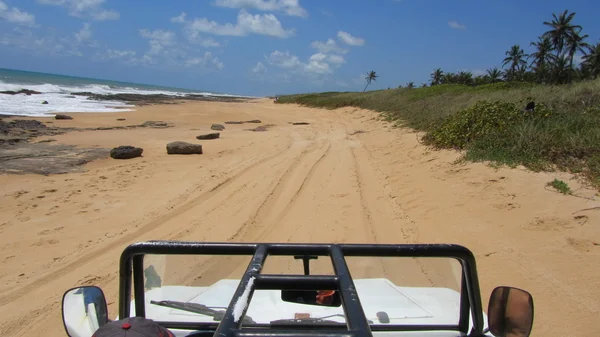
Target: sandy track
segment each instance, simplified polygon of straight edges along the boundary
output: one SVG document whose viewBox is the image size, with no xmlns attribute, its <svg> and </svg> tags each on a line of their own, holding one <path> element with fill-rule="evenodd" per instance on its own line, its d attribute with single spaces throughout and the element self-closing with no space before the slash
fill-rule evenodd
<svg viewBox="0 0 600 337">
<path fill-rule="evenodd" d="M 458 243 L 471 248 L 477 256 L 484 306 L 490 291 L 497 285 L 507 284 L 530 289 L 536 300 L 535 336 L 589 336 L 600 327 L 593 319 L 599 314 L 600 235 L 598 210 L 576 211 L 598 206 L 598 201 L 559 195 L 544 188 L 545 183 L 557 176 L 576 188 L 580 186 L 567 175 L 536 174 L 520 170 L 494 170 L 479 164 L 455 165 L 456 154 L 448 151 L 430 152 L 417 142 L 415 133 L 391 128 L 376 120 L 373 112 L 350 109 L 331 111 L 276 105 L 269 102 L 239 104 L 199 102 L 182 105 L 146 107 L 135 113 L 77 115 L 75 120 L 56 124 L 91 126 L 113 125 L 119 116 L 134 122 L 163 120 L 175 123 L 175 128 L 160 130 L 143 129 L 71 133 L 55 137 L 59 143 L 107 147 L 132 144 L 145 148 L 144 157 L 129 161 L 102 160 L 87 165 L 89 172 L 55 176 L 0 176 L 0 318 L 0 336 L 40 335 L 63 336 L 60 314 L 60 297 L 67 288 L 82 284 L 100 284 L 108 295 L 111 315 L 116 314 L 117 263 L 120 252 L 129 243 L 151 239 L 257 242 Z M 414 259 L 398 265 L 384 259 L 373 263 L 352 265 L 363 276 L 384 275 L 406 283 L 454 286 L 453 270 L 446 262 L 425 263 Z M 266 132 L 246 132 L 247 125 L 228 125 L 220 140 L 204 142 L 204 156 L 167 156 L 163 145 L 172 140 L 194 140 L 194 136 L 208 130 L 210 123 L 257 118 L 277 125 Z M 246 267 L 244 259 L 232 258 L 228 260 L 198 259 L 184 268 L 168 270 L 173 281 L 194 283 L 200 274 L 203 282 L 239 274 Z M 265 268 L 299 271 L 299 266 L 276 261 Z M 580 196 L 593 197 L 594 192 L 581 187 L 577 192 Z M 310 121 L 308 126 L 292 126 L 289 121 Z"/>
</svg>

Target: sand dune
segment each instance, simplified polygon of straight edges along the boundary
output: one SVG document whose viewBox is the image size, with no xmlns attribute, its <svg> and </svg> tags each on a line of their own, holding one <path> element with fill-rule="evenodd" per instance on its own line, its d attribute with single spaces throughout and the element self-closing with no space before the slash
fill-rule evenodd
<svg viewBox="0 0 600 337">
<path fill-rule="evenodd" d="M 533 336 L 593 336 L 599 327 L 596 319 L 600 313 L 600 214 L 598 197 L 567 174 L 534 173 L 521 169 L 493 169 L 482 164 L 456 164 L 459 154 L 448 151 L 432 151 L 418 143 L 418 134 L 386 125 L 373 112 L 349 108 L 332 111 L 274 104 L 269 100 L 244 103 L 193 102 L 183 104 L 144 107 L 135 112 L 75 115 L 74 121 L 54 121 L 56 126 L 95 127 L 119 125 L 117 118 L 127 118 L 127 123 L 139 124 L 152 119 L 173 123 L 174 128 L 72 132 L 52 137 L 60 144 L 107 148 L 128 144 L 144 148 L 143 157 L 125 161 L 103 159 L 84 165 L 88 172 L 57 175 L 1 175 L 0 185 L 0 336 L 64 336 L 60 310 L 61 295 L 67 288 L 83 284 L 100 285 L 106 293 L 112 318 L 117 312 L 118 257 L 125 246 L 133 242 L 154 239 L 251 242 L 454 243 L 465 245 L 476 254 L 484 303 L 495 285 L 510 285 L 527 289 L 533 294 L 537 308 Z M 401 268 L 383 262 L 372 270 L 363 269 L 364 274 L 381 273 L 422 282 L 444 283 L 452 272 L 441 265 L 418 266 L 411 262 Z M 173 278 L 187 279 L 203 274 L 226 278 L 246 267 L 234 258 L 225 265 L 206 262 L 171 274 Z M 209 132 L 211 123 L 256 119 L 275 125 L 262 132 L 249 132 L 257 124 L 227 124 L 219 140 L 196 141 L 195 136 Z M 203 156 L 167 156 L 165 144 L 177 140 L 204 144 Z M 561 195 L 544 187 L 555 176 L 568 182 L 579 197 Z M 310 125 L 293 125 L 289 122 L 306 122 Z"/>
</svg>

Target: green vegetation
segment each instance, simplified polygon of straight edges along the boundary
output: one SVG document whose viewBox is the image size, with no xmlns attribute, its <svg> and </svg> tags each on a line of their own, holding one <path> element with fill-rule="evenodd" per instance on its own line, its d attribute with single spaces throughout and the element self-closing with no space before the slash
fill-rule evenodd
<svg viewBox="0 0 600 337">
<path fill-rule="evenodd" d="M 424 139 L 425 144 L 438 148 L 451 148 L 465 151 L 465 159 L 473 161 L 489 161 L 495 165 L 523 165 L 533 170 L 562 170 L 585 175 L 595 187 L 600 188 L 600 79 L 596 79 L 600 71 L 600 44 L 590 46 L 584 42 L 588 35 L 581 35 L 581 27 L 571 23 L 575 13 L 564 12 L 545 24 L 551 29 L 531 44 L 537 50 L 529 56 L 517 44 L 509 49 L 503 63 L 507 70 L 489 69 L 485 75 L 473 78 L 469 72 L 445 73 L 439 68 L 432 72 L 430 85 L 415 89 L 412 81 L 403 88 L 364 92 L 334 92 L 281 96 L 277 103 L 291 103 L 331 109 L 350 106 L 380 111 L 385 119 L 398 125 L 426 132 Z M 577 69 L 574 64 L 576 53 L 583 53 L 583 61 Z M 524 111 L 529 102 L 536 102 L 534 111 Z M 533 59 L 528 67 L 526 58 Z"/>
<path fill-rule="evenodd" d="M 586 175 L 596 187 L 600 187 L 600 79 L 559 86 L 512 82 L 506 82 L 477 86 L 453 85 L 449 84 L 410 89 L 406 88 L 365 92 L 335 92 L 312 94 L 281 96 L 277 103 L 297 103 L 302 105 L 332 109 L 350 106 L 380 111 L 385 119 L 398 125 L 426 132 L 424 139 L 426 144 L 439 148 L 452 148 L 465 150 L 465 159 L 475 161 L 490 161 L 511 166 L 522 165 L 536 171 L 557 169 Z M 523 111 L 528 101 L 536 101 L 534 112 Z"/>
<path fill-rule="evenodd" d="M 568 184 L 561 180 L 555 179 L 552 181 L 547 183 L 547 186 L 549 186 L 554 188 L 559 192 L 563 194 L 572 194 L 572 191 L 568 185 Z"/>
<path fill-rule="evenodd" d="M 529 45 L 535 48 L 531 54 L 527 54 L 520 45 L 514 45 L 506 52 L 502 64 L 504 71 L 494 68 L 488 69 L 485 75 L 474 76 L 472 72 L 462 71 L 457 73 L 445 72 L 440 68 L 435 69 L 431 74 L 431 85 L 449 84 L 480 85 L 506 81 L 510 82 L 514 81 L 529 82 L 541 84 L 564 84 L 587 79 L 595 79 L 600 73 L 600 43 L 592 45 L 585 41 L 590 37 L 582 32 L 582 27 L 572 23 L 576 13 L 570 13 L 566 10 L 559 15 L 553 14 L 553 21 L 543 23 L 550 29 Z M 575 63 L 578 55 L 581 55 L 582 63 L 575 67 Z"/>
</svg>

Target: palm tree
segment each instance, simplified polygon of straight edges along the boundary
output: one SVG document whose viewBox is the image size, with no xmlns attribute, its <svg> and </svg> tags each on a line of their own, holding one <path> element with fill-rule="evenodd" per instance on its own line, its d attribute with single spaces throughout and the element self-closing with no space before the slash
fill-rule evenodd
<svg viewBox="0 0 600 337">
<path fill-rule="evenodd" d="M 441 68 L 436 68 L 431 74 L 431 85 L 437 85 L 442 83 L 442 80 L 444 73 Z"/>
<path fill-rule="evenodd" d="M 415 84 L 414 86 L 414 82 L 410 81 L 411 82 L 407 82 L 406 87 L 406 88 L 410 89 L 414 88 Z"/>
<path fill-rule="evenodd" d="M 600 43 L 597 43 L 589 48 L 590 52 L 583 56 L 583 65 L 595 80 L 600 73 Z"/>
<path fill-rule="evenodd" d="M 365 79 L 367 83 L 363 91 L 364 92 L 365 92 L 367 88 L 371 83 L 373 81 L 375 81 L 378 76 L 375 71 L 370 71 L 365 78 Z"/>
<path fill-rule="evenodd" d="M 472 85 L 473 83 L 473 75 L 471 72 L 465 71 L 460 71 L 457 75 L 457 82 L 464 85 Z"/>
<path fill-rule="evenodd" d="M 457 83 L 457 75 L 454 73 L 447 73 L 443 74 L 441 81 L 442 84 L 450 84 Z"/>
<path fill-rule="evenodd" d="M 513 45 L 510 50 L 509 50 L 504 54 L 507 56 L 503 61 L 503 66 L 510 65 L 509 69 L 507 72 L 507 78 L 510 80 L 516 78 L 519 73 L 526 67 L 527 63 L 525 59 L 527 56 L 519 45 Z"/>
<path fill-rule="evenodd" d="M 579 33 L 572 33 L 567 39 L 566 51 L 569 56 L 570 62 L 570 68 L 573 68 L 574 59 L 576 52 L 580 52 L 585 55 L 589 51 L 591 46 L 587 42 L 583 41 L 589 37 L 587 34 L 583 35 L 579 35 Z"/>
<path fill-rule="evenodd" d="M 544 82 L 547 77 L 548 70 L 549 66 L 555 62 L 556 56 L 552 52 L 553 48 L 551 39 L 547 36 L 538 37 L 538 42 L 531 42 L 530 45 L 536 47 L 536 51 L 528 56 L 533 59 L 531 65 L 535 72 L 537 76 L 539 82 Z"/>
<path fill-rule="evenodd" d="M 502 73 L 497 67 L 495 67 L 491 69 L 486 70 L 488 78 L 491 83 L 495 83 L 501 81 Z"/>
<path fill-rule="evenodd" d="M 486 75 L 479 75 L 475 77 L 474 76 L 473 83 L 475 86 L 482 85 L 490 83 L 489 77 Z"/>
<path fill-rule="evenodd" d="M 549 37 L 553 45 L 557 52 L 556 55 L 558 56 L 562 55 L 565 44 L 569 36 L 576 32 L 578 33 L 582 28 L 580 25 L 576 25 L 570 24 L 576 13 L 568 13 L 568 10 L 566 10 L 558 16 L 553 13 L 553 20 L 550 22 L 544 22 L 543 24 L 551 28 L 551 29 L 542 35 L 546 37 Z"/>
<path fill-rule="evenodd" d="M 556 62 L 553 67 L 552 72 L 552 77 L 554 82 L 558 84 L 564 84 L 568 82 L 572 76 L 573 69 L 569 67 L 570 62 L 566 55 L 562 55 L 557 58 Z"/>
</svg>

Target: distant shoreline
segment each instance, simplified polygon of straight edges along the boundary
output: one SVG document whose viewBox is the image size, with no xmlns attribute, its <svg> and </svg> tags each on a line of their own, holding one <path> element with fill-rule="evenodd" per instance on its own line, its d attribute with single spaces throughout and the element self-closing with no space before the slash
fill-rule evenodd
<svg viewBox="0 0 600 337">
<path fill-rule="evenodd" d="M 177 104 L 189 101 L 201 101 L 228 102 L 234 103 L 260 99 L 263 97 L 234 96 L 232 95 L 217 95 L 213 94 L 209 95 L 197 94 L 178 95 L 156 94 L 135 94 L 131 93 L 109 94 L 98 94 L 90 92 L 71 92 L 71 96 L 82 96 L 87 97 L 87 100 L 98 101 L 106 101 L 117 102 L 138 107 L 150 105 L 173 104 Z M 17 95 L 23 95 L 32 96 L 42 94 L 29 89 L 23 89 L 24 93 L 19 92 L 15 93 L 0 92 L 0 97 L 6 95 L 14 96 Z M 31 118 L 34 116 L 30 116 L 15 114 L 9 114 L 0 112 L 0 118 Z M 131 108 L 127 106 L 122 106 L 123 110 Z M 52 114 L 46 117 L 54 117 Z M 66 112 L 69 113 L 78 113 L 76 112 Z M 113 108 L 118 109 L 118 107 Z M 42 116 L 37 116 L 37 118 Z"/>
<path fill-rule="evenodd" d="M 86 96 L 88 100 L 113 101 L 118 101 L 126 103 L 130 103 L 139 106 L 155 104 L 173 104 L 173 102 L 194 100 L 205 101 L 234 102 L 242 102 L 253 99 L 259 99 L 256 97 L 225 95 L 220 95 L 214 94 L 210 95 L 196 94 L 189 94 L 182 96 L 175 95 L 157 94 L 97 94 L 90 92 L 73 92 L 72 95 L 81 96 Z"/>
<path fill-rule="evenodd" d="M 181 89 L 179 88 L 79 77 L 14 70 L 0 68 L 0 114 L 5 116 L 52 117 L 58 113 L 101 112 L 118 112 L 138 106 L 157 104 L 172 104 L 182 101 L 210 101 L 233 102 L 245 101 L 263 97 L 257 97 L 227 93 L 218 93 L 200 90 Z"/>
</svg>

